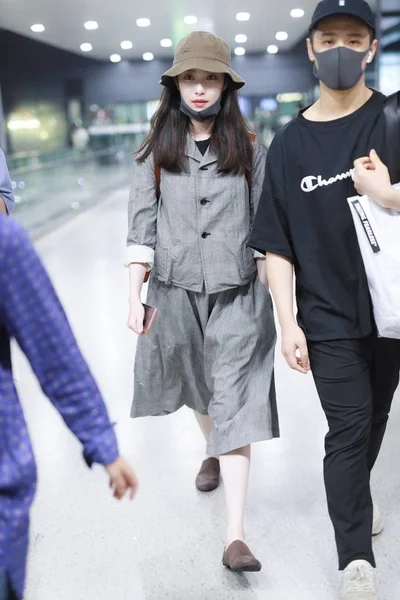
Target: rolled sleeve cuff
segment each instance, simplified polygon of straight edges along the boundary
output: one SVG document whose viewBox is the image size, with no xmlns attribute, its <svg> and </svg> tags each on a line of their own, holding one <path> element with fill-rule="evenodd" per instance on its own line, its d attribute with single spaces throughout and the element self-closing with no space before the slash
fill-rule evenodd
<svg viewBox="0 0 400 600">
<path fill-rule="evenodd" d="M 113 427 L 111 427 L 93 441 L 86 445 L 85 445 L 83 454 L 87 465 L 90 467 L 95 463 L 103 465 L 107 465 L 113 463 L 120 456 L 116 436 Z"/>
<path fill-rule="evenodd" d="M 154 261 L 154 255 L 155 253 L 153 249 L 147 246 L 139 245 L 131 245 L 126 248 L 124 266 L 128 268 L 131 263 L 138 263 L 147 264 L 147 270 L 150 271 L 153 265 Z"/>
</svg>

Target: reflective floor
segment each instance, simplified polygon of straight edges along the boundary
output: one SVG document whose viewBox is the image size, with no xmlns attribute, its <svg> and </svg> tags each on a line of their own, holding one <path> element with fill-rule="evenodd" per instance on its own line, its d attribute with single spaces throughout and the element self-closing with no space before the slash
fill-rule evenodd
<svg viewBox="0 0 400 600">
<path fill-rule="evenodd" d="M 113 191 L 129 184 L 132 170 L 132 157 L 129 153 L 110 149 L 109 152 L 105 151 L 90 153 L 80 156 L 72 156 L 59 161 L 46 164 L 32 165 L 9 172 L 15 188 L 14 192 L 16 203 L 14 214 L 20 221 L 35 236 L 41 235 L 50 231 L 80 211 L 100 203 Z"/>
<path fill-rule="evenodd" d="M 103 391 L 118 432 L 122 451 L 134 464 L 140 478 L 140 492 L 135 503 L 115 503 L 109 493 L 107 480 L 100 466 L 89 472 L 82 460 L 79 446 L 38 388 L 24 359 L 16 352 L 20 389 L 39 464 L 39 488 L 32 519 L 32 539 L 26 600 L 335 600 L 339 581 L 331 526 L 327 515 L 322 478 L 323 438 L 326 428 L 311 378 L 291 373 L 277 354 L 277 384 L 282 434 L 282 439 L 255 445 L 248 505 L 247 532 L 249 545 L 264 564 L 261 573 L 244 576 L 233 575 L 221 566 L 225 526 L 223 488 L 207 496 L 196 492 L 193 482 L 204 453 L 204 443 L 190 412 L 185 410 L 169 417 L 133 421 L 129 419 L 135 338 L 125 327 L 127 311 L 127 272 L 121 267 L 125 243 L 127 190 L 123 190 L 95 209 L 90 210 L 41 239 L 38 246 L 63 301 L 82 348 Z M 374 490 L 386 520 L 385 530 L 375 544 L 382 600 L 393 600 L 400 597 L 399 557 L 400 541 L 399 406 L 397 402 L 374 480 Z"/>
</svg>

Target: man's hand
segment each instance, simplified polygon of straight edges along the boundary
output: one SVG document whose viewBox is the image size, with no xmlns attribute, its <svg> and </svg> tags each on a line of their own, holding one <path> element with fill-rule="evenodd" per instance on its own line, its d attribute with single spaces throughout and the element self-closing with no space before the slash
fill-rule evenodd
<svg viewBox="0 0 400 600">
<path fill-rule="evenodd" d="M 0 213 L 4 213 L 7 214 L 7 211 L 6 206 L 4 201 L 0 196 Z"/>
<path fill-rule="evenodd" d="M 310 371 L 310 367 L 307 343 L 304 333 L 300 327 L 296 324 L 294 324 L 282 329 L 282 352 L 290 368 L 301 373 L 306 374 Z"/>
<path fill-rule="evenodd" d="M 114 497 L 119 500 L 123 498 L 128 490 L 130 490 L 130 499 L 133 500 L 136 494 L 138 486 L 138 480 L 133 470 L 125 459 L 120 456 L 114 463 L 104 466 L 110 477 L 110 486 L 114 492 Z"/>
<path fill-rule="evenodd" d="M 366 195 L 384 207 L 388 207 L 388 201 L 391 197 L 393 192 L 389 173 L 387 168 L 381 160 L 375 150 L 371 150 L 369 157 L 364 157 L 355 161 L 354 166 L 355 170 L 354 177 L 354 184 L 357 191 L 360 195 Z"/>
</svg>

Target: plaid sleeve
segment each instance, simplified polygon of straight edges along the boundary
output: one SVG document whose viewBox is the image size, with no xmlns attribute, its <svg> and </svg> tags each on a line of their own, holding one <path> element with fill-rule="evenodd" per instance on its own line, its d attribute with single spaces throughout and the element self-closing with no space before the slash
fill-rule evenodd
<svg viewBox="0 0 400 600">
<path fill-rule="evenodd" d="M 15 202 L 10 177 L 8 171 L 5 157 L 3 152 L 0 148 L 0 198 L 2 198 L 5 204 L 8 214 L 12 211 Z"/>
<path fill-rule="evenodd" d="M 2 319 L 11 336 L 15 337 L 28 359 L 39 381 L 44 392 L 61 415 L 68 427 L 82 443 L 84 448 L 84 457 L 90 466 L 93 462 L 109 464 L 118 458 L 118 447 L 113 427 L 109 419 L 106 407 L 95 381 L 79 349 L 64 311 L 48 276 L 29 238 L 21 226 L 11 219 L 3 217 L 0 223 L 0 308 Z"/>
<path fill-rule="evenodd" d="M 252 231 L 249 242 L 249 246 L 263 254 L 268 252 L 284 256 L 293 262 L 296 260 L 292 246 L 290 232 L 284 199 L 284 195 L 276 180 L 275 174 L 280 168 L 279 164 L 272 164 L 273 158 L 273 146 L 271 146 L 266 161 L 265 175 L 264 182 Z"/>
</svg>

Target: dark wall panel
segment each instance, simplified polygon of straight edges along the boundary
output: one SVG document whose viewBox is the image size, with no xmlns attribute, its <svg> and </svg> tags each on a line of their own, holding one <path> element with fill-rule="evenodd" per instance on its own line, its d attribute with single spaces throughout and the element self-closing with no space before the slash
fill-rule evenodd
<svg viewBox="0 0 400 600">
<path fill-rule="evenodd" d="M 123 61 L 118 64 L 94 60 L 66 52 L 10 32 L 2 30 L 0 34 L 0 77 L 2 88 L 4 108 L 6 114 L 21 102 L 39 100 L 57 102 L 60 106 L 64 103 L 66 81 L 73 79 L 82 81 L 85 104 L 95 103 L 99 104 L 132 102 L 158 98 L 161 89 L 158 82 L 163 71 L 170 67 L 170 61 L 136 62 Z M 262 55 L 239 57 L 233 58 L 233 65 L 247 81 L 247 85 L 243 92 L 249 95 L 272 95 L 280 92 L 307 91 L 315 84 L 303 42 L 291 52 L 277 55 Z"/>
</svg>

